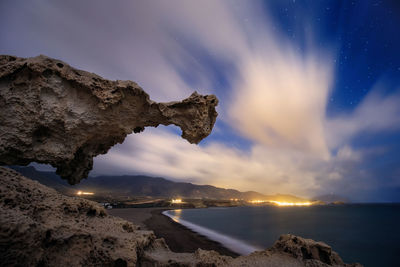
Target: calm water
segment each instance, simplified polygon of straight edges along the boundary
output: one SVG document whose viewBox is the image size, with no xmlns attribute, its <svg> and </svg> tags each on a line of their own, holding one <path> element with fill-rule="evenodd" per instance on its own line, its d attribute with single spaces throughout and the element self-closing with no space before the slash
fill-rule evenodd
<svg viewBox="0 0 400 267">
<path fill-rule="evenodd" d="M 348 263 L 359 262 L 367 266 L 400 266 L 399 260 L 400 254 L 400 204 L 353 204 L 351 205 L 302 207 L 245 207 L 225 208 L 191 209 L 172 211 L 168 211 L 166 215 L 173 217 L 190 228 L 222 243 L 235 250 L 243 253 L 254 248 L 266 248 L 271 246 L 281 234 L 288 233 L 324 242 L 330 245 Z"/>
</svg>

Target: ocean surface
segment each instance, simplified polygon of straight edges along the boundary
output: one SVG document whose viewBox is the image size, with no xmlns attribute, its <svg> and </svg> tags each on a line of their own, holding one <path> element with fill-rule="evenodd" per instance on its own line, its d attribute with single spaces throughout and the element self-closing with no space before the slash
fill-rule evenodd
<svg viewBox="0 0 400 267">
<path fill-rule="evenodd" d="M 280 235 L 288 233 L 324 242 L 331 246 L 342 258 L 346 263 L 358 262 L 368 267 L 393 266 L 400 266 L 400 204 L 346 204 L 348 205 L 297 207 L 277 207 L 273 206 L 253 207 L 216 208 L 200 209 L 189 209 L 165 211 L 164 214 L 193 230 L 223 244 L 228 248 L 243 255 L 251 253 L 252 251 L 270 247 L 278 239 Z"/>
</svg>

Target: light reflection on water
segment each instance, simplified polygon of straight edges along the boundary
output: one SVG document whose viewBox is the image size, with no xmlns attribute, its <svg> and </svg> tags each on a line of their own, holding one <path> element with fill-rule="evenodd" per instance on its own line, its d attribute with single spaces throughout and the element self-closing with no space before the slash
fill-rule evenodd
<svg viewBox="0 0 400 267">
<path fill-rule="evenodd" d="M 178 223 L 182 222 L 181 221 L 181 219 L 182 209 L 175 209 L 177 210 L 172 210 L 168 212 L 169 217 L 174 221 Z M 173 212 L 173 216 L 172 214 Z"/>
</svg>

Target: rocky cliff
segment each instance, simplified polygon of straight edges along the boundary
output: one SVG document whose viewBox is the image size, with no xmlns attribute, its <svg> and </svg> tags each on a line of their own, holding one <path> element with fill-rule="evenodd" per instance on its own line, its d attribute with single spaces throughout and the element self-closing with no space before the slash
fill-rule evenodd
<svg viewBox="0 0 400 267">
<path fill-rule="evenodd" d="M 194 253 L 175 253 L 170 251 L 163 239 L 157 239 L 151 231 L 141 230 L 130 222 L 108 215 L 105 209 L 94 202 L 76 197 L 67 197 L 50 188 L 27 178 L 10 169 L 0 167 L 0 250 L 1 266 L 325 266 L 361 266 L 357 264 L 345 264 L 337 254 L 327 244 L 291 235 L 284 235 L 276 242 L 272 248 L 245 256 L 234 258 L 227 256 L 222 256 L 213 251 L 198 250 Z"/>
<path fill-rule="evenodd" d="M 146 126 L 156 127 L 160 124 L 167 125 L 174 124 L 182 128 L 182 137 L 193 143 L 197 143 L 210 134 L 217 116 L 215 108 L 218 103 L 217 98 L 213 95 L 202 96 L 195 92 L 188 98 L 180 102 L 158 103 L 151 101 L 148 94 L 133 81 L 109 81 L 95 74 L 73 68 L 64 62 L 43 56 L 31 58 L 21 58 L 10 56 L 0 56 L 0 164 L 13 165 L 25 165 L 31 162 L 47 163 L 57 168 L 57 173 L 71 184 L 75 184 L 87 176 L 92 167 L 94 156 L 106 153 L 115 143 L 122 143 L 128 134 L 142 132 Z"/>
</svg>

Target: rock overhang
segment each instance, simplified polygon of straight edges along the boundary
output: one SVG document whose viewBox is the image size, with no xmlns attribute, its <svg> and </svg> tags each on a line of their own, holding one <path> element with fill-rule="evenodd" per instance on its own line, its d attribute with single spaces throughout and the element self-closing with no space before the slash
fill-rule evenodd
<svg viewBox="0 0 400 267">
<path fill-rule="evenodd" d="M 106 153 L 113 145 L 123 142 L 127 134 L 142 132 L 145 127 L 172 124 L 179 126 L 182 131 L 182 137 L 191 143 L 197 144 L 211 133 L 218 114 L 215 108 L 219 103 L 215 95 L 201 95 L 196 92 L 182 101 L 159 103 L 152 101 L 149 96 L 137 83 L 130 81 L 110 81 L 95 74 L 73 68 L 64 62 L 41 55 L 36 57 L 24 58 L 2 55 L 0 61 L 0 164 L 9 165 L 24 165 L 34 162 L 50 164 L 57 169 L 57 173 L 71 184 L 75 184 L 87 176 L 93 165 L 93 157 Z"/>
</svg>

